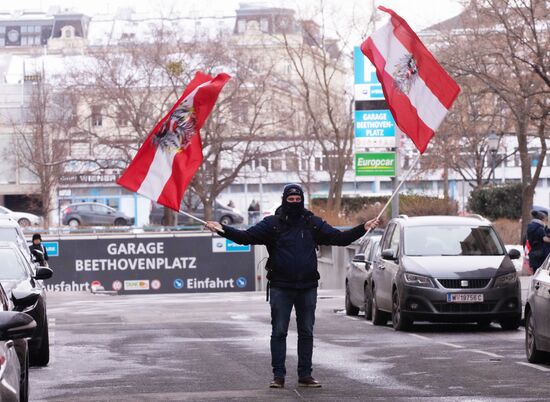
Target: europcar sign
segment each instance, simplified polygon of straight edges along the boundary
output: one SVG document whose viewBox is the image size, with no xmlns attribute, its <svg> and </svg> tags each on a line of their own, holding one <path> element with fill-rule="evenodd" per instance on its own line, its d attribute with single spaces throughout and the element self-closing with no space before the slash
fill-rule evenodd
<svg viewBox="0 0 550 402">
<path fill-rule="evenodd" d="M 50 257 L 49 264 L 55 272 L 53 278 L 44 282 L 49 291 L 89 291 L 93 285 L 100 285 L 106 290 L 115 290 L 121 293 L 169 293 L 235 291 L 255 290 L 254 269 L 254 252 L 250 247 L 240 248 L 237 253 L 232 250 L 237 247 L 226 244 L 226 239 L 198 234 L 188 234 L 168 237 L 146 237 L 64 238 L 56 239 L 57 247 L 57 256 Z M 213 250 L 213 239 L 224 242 L 225 250 Z"/>
<path fill-rule="evenodd" d="M 357 176 L 388 176 L 393 177 L 396 173 L 396 159 L 395 152 L 381 152 L 377 153 L 357 153 L 355 156 L 355 168 Z"/>
</svg>

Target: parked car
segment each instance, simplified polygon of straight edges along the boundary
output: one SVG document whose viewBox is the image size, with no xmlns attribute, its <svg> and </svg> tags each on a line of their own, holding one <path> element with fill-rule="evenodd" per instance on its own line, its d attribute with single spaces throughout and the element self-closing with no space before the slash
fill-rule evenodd
<svg viewBox="0 0 550 402">
<path fill-rule="evenodd" d="M 82 203 L 76 203 L 68 205 L 63 211 L 62 224 L 75 228 L 81 225 L 96 226 L 130 226 L 134 224 L 134 218 L 129 217 L 123 213 L 103 204 L 95 202 L 84 202 Z"/>
<path fill-rule="evenodd" d="M 481 327 L 488 326 L 493 321 L 498 321 L 503 329 L 517 329 L 521 319 L 521 289 L 519 279 L 512 260 L 520 257 L 519 251 L 511 250 L 507 253 L 501 240 L 489 221 L 479 216 L 469 217 L 435 216 L 409 218 L 402 216 L 389 222 L 381 242 L 381 255 L 372 274 L 372 317 L 374 325 L 384 325 L 390 318 L 395 330 L 407 330 L 416 321 L 465 322 L 477 322 Z"/>
<path fill-rule="evenodd" d="M 30 213 L 22 212 L 16 212 L 9 209 L 3 206 L 0 206 L 0 216 L 3 216 L 11 218 L 18 222 L 21 227 L 38 226 L 42 225 L 42 218 L 36 215 Z"/>
<path fill-rule="evenodd" d="M 13 301 L 15 310 L 29 314 L 36 322 L 37 328 L 34 335 L 29 341 L 30 361 L 31 365 L 46 366 L 49 361 L 49 333 L 46 304 L 46 292 L 41 280 L 49 279 L 54 272 L 48 267 L 38 267 L 35 271 L 31 262 L 26 259 L 19 249 L 14 243 L 0 242 L 0 259 L 3 263 L 0 272 L 0 282 L 7 294 L 10 294 Z"/>
<path fill-rule="evenodd" d="M 531 281 L 525 308 L 525 345 L 527 360 L 532 363 L 550 362 L 550 260 L 549 256 L 542 265 L 536 271 Z"/>
<path fill-rule="evenodd" d="M 29 261 L 33 261 L 33 259 L 29 249 L 29 245 L 28 245 L 21 228 L 19 224 L 12 218 L 8 217 L 0 216 L 0 242 L 14 242 Z"/>
<path fill-rule="evenodd" d="M 20 401 L 24 402 L 28 401 L 29 389 L 29 351 L 27 339 L 32 337 L 36 328 L 36 322 L 28 314 L 16 311 L 13 301 L 9 299 L 2 285 L 0 285 L 0 359 L 4 361 L 0 366 L 0 401 Z M 37 299 L 36 295 L 30 293 L 23 296 L 21 300 L 16 301 L 23 308 L 27 307 L 35 303 Z"/>
<path fill-rule="evenodd" d="M 239 224 L 244 221 L 244 217 L 237 209 L 229 207 L 220 203 L 220 202 L 216 200 L 214 208 L 214 219 L 220 223 L 228 225 Z M 150 214 L 150 224 L 157 225 L 166 225 L 164 218 L 164 208 L 163 206 L 153 202 Z M 199 201 L 192 205 L 186 205 L 184 200 L 182 203 L 181 209 L 195 216 L 200 219 L 204 219 L 204 208 L 201 202 Z M 196 225 L 197 222 L 182 214 L 178 213 L 177 216 L 177 224 L 182 225 Z"/>
<path fill-rule="evenodd" d="M 357 316 L 360 310 L 364 311 L 366 320 L 371 320 L 372 308 L 370 305 L 372 299 L 370 295 L 372 272 L 374 267 L 374 262 L 380 253 L 380 245 L 381 236 L 379 232 L 373 232 L 361 239 L 359 249 L 349 264 L 347 268 L 345 284 L 345 310 L 347 315 Z"/>
</svg>

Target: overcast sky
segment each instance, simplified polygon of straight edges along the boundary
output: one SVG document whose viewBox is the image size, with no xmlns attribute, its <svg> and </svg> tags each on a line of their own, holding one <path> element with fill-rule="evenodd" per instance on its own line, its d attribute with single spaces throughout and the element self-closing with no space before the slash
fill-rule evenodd
<svg viewBox="0 0 550 402">
<path fill-rule="evenodd" d="M 298 13 L 302 16 L 309 16 L 314 9 L 319 8 L 319 4 L 323 4 L 327 15 L 337 16 L 337 24 L 347 25 L 352 17 L 355 24 L 360 24 L 361 19 L 369 16 L 373 1 L 378 5 L 383 5 L 393 9 L 408 21 L 414 30 L 418 30 L 458 14 L 461 9 L 460 0 L 299 0 L 272 0 L 261 2 L 277 6 L 295 8 L 298 3 Z M 50 6 L 57 5 L 83 12 L 91 16 L 98 13 L 113 13 L 120 7 L 133 7 L 136 11 L 151 12 L 157 12 L 161 9 L 164 16 L 173 9 L 185 14 L 190 12 L 194 15 L 232 15 L 243 0 L 18 0 L 14 2 L 3 0 L 0 4 L 1 11 L 14 11 L 14 9 L 29 9 L 46 11 Z M 257 3 L 257 1 L 243 1 L 249 3 Z"/>
</svg>

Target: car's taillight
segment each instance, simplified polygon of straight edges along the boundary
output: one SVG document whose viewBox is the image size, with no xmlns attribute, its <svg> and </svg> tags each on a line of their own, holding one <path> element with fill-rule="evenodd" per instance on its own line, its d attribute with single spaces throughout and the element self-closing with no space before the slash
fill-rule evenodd
<svg viewBox="0 0 550 402">
<path fill-rule="evenodd" d="M 72 211 L 70 207 L 67 207 L 65 210 L 65 214 L 71 213 Z"/>
<path fill-rule="evenodd" d="M 6 361 L 6 357 L 4 355 L 0 355 L 0 366 L 4 365 Z"/>
</svg>

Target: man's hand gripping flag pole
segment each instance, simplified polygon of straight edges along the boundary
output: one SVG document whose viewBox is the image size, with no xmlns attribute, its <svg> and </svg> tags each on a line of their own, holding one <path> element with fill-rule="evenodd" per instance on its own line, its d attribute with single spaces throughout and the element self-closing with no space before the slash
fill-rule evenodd
<svg viewBox="0 0 550 402">
<path fill-rule="evenodd" d="M 390 15 L 390 20 L 362 43 L 361 50 L 376 68 L 377 77 L 381 84 L 386 101 L 398 128 L 411 139 L 420 153 L 415 160 L 394 191 L 386 204 L 378 214 L 378 220 L 390 204 L 412 172 L 460 91 L 458 84 L 453 80 L 424 45 L 405 20 L 390 9 L 380 6 L 378 8 Z"/>
</svg>

